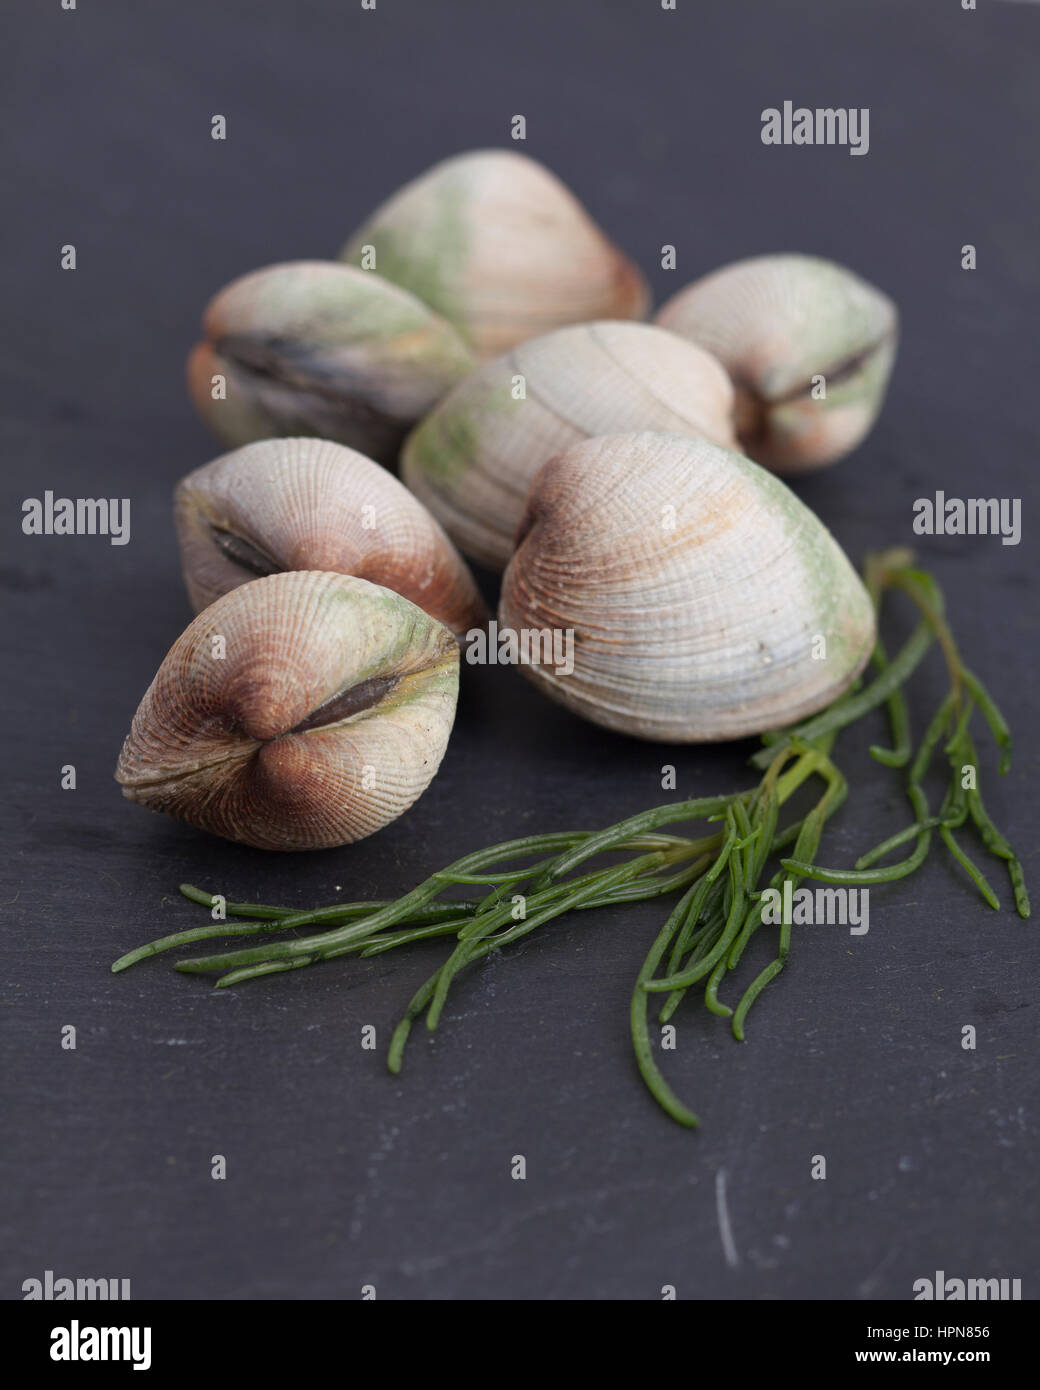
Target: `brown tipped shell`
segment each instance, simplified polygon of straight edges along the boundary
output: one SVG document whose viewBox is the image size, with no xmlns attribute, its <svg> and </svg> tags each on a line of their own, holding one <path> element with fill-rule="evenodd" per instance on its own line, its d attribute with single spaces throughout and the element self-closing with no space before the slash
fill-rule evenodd
<svg viewBox="0 0 1040 1390">
<path fill-rule="evenodd" d="M 874 613 L 869 597 L 843 552 L 817 518 L 778 479 L 742 456 L 695 437 L 644 433 L 588 440 L 547 463 L 534 483 L 516 551 L 504 577 L 499 620 L 524 650 L 524 633 L 561 632 L 555 642 L 526 640 L 526 650 L 565 654 L 559 666 L 528 664 L 521 668 L 546 693 L 595 723 L 643 738 L 684 742 L 732 739 L 774 729 L 819 710 L 848 687 L 868 659 L 874 640 Z M 567 631 L 572 634 L 573 671 L 567 672 Z"/>
<path fill-rule="evenodd" d="M 385 464 L 393 461 L 406 431 L 474 366 L 472 356 L 452 327 L 404 290 L 374 274 L 332 262 L 294 262 L 255 271 L 232 282 L 209 303 L 203 319 L 204 338 L 190 354 L 187 369 L 189 393 L 202 418 L 225 444 L 233 446 L 276 435 L 314 435 L 337 440 Z"/>
<path fill-rule="evenodd" d="M 187 475 L 175 492 L 175 516 L 185 580 L 193 607 L 199 612 L 224 593 L 257 577 L 290 570 L 318 570 L 354 575 L 398 592 L 460 635 L 487 620 L 485 607 L 467 566 L 437 522 L 400 482 L 371 460 L 341 444 L 315 439 L 274 439 L 247 445 Z"/>
<path fill-rule="evenodd" d="M 889 297 L 847 269 L 823 259 L 800 255 L 769 255 L 741 261 L 714 272 L 677 293 L 658 312 L 655 322 L 712 352 L 730 372 L 737 390 L 737 429 L 743 449 L 757 461 L 784 475 L 816 469 L 843 457 L 865 437 L 879 413 L 896 351 L 899 315 Z"/>
<path fill-rule="evenodd" d="M 606 318 L 642 318 L 648 309 L 649 295 L 642 273 L 609 241 L 569 190 L 541 164 L 515 151 L 489 150 L 463 153 L 438 164 L 391 196 L 352 236 L 341 253 L 341 260 L 357 265 L 374 250 L 377 272 L 412 292 L 456 326 L 481 359 L 497 355 L 521 341 L 569 323 Z"/>
<path fill-rule="evenodd" d="M 486 365 L 459 384 L 409 436 L 402 455 L 402 478 L 467 554 L 498 571 L 508 563 L 531 481 L 545 461 L 584 438 L 646 429 L 703 434 L 722 445 L 736 445 L 732 430 L 733 390 L 727 374 L 713 357 L 689 342 L 652 325 L 611 321 L 569 326 L 524 343 Z"/>
<path fill-rule="evenodd" d="M 128 798 L 210 832 L 260 848 L 282 850 L 320 849 L 357 841 L 397 818 L 422 793 L 438 769 L 454 721 L 460 650 L 449 631 L 401 596 L 356 577 L 299 571 L 258 579 L 223 596 L 196 618 L 170 650 L 141 703 L 120 756 L 116 776 Z"/>
</svg>

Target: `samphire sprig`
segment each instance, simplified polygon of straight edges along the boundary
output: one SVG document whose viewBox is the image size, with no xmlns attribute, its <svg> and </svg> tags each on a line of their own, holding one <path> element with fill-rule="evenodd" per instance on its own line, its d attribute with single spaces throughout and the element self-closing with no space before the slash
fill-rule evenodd
<svg viewBox="0 0 1040 1390">
<path fill-rule="evenodd" d="M 892 550 L 868 557 L 864 578 L 879 615 L 887 594 L 900 590 L 919 609 L 919 626 L 891 660 L 880 637 L 873 652 L 874 679 L 852 689 L 821 713 L 791 729 L 765 735 L 752 763 L 762 774 L 756 785 L 736 792 L 661 805 L 601 830 L 558 832 L 512 840 L 466 855 L 394 900 L 342 903 L 307 911 L 225 900 L 185 884 L 183 895 L 231 917 L 160 938 L 121 957 L 111 968 L 118 972 L 151 955 L 210 938 L 294 932 L 288 939 L 176 961 L 181 972 L 216 972 L 218 988 L 352 954 L 370 956 L 436 937 L 452 938 L 452 952 L 412 997 L 391 1039 L 387 1065 L 397 1074 L 412 1026 L 424 1014 L 428 1030 L 437 1028 L 451 987 L 466 968 L 569 912 L 679 894 L 637 974 L 630 1010 L 630 1026 L 637 1067 L 655 1098 L 680 1123 L 696 1127 L 698 1118 L 676 1095 L 657 1066 L 648 1017 L 654 998 L 663 996 L 658 1022 L 665 1024 L 694 985 L 711 1013 L 729 1018 L 734 1037 L 742 1042 L 749 1008 L 786 965 L 793 933 L 790 919 L 771 927 L 775 955 L 728 1004 L 718 994 L 756 934 L 767 925 L 765 903 L 805 878 L 833 884 L 866 885 L 898 880 L 922 866 L 936 833 L 991 907 L 999 908 L 999 898 L 956 836 L 971 821 L 986 851 L 1006 865 L 1019 914 L 1030 915 L 1022 865 L 986 810 L 978 787 L 981 769 L 970 730 L 974 713 L 980 713 L 998 747 L 1000 773 L 1010 766 L 1011 738 L 1006 722 L 980 679 L 965 666 L 945 616 L 943 596 L 932 576 L 914 567 L 908 551 Z M 893 746 L 869 748 L 876 761 L 904 773 L 913 820 L 860 857 L 852 869 L 828 869 L 815 863 L 825 827 L 846 796 L 846 780 L 830 756 L 838 732 L 885 704 Z M 914 750 L 904 686 L 934 641 L 943 650 L 950 686 Z M 950 777 L 939 810 L 932 812 L 924 782 L 941 744 Z M 781 809 L 811 779 L 822 784 L 818 798 L 806 813 L 781 827 Z M 698 819 L 719 827 L 693 839 L 664 832 L 662 828 Z M 907 857 L 884 865 L 878 862 L 913 842 Z"/>
</svg>

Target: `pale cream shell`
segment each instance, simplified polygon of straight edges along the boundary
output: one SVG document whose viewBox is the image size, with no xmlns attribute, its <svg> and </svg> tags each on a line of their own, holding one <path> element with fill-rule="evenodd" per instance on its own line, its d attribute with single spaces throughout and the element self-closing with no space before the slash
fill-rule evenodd
<svg viewBox="0 0 1040 1390">
<path fill-rule="evenodd" d="M 732 430 L 733 390 L 727 374 L 713 357 L 689 342 L 652 325 L 620 321 L 601 321 L 567 327 L 525 342 L 481 368 L 453 389 L 409 436 L 400 459 L 403 479 L 465 553 L 490 568 L 502 570 L 508 562 L 530 485 L 543 462 L 586 437 L 648 429 L 702 434 L 723 445 L 736 445 Z"/>
<path fill-rule="evenodd" d="M 221 547 L 228 537 L 241 539 L 270 561 L 270 570 L 317 570 L 351 574 L 396 591 L 461 635 L 487 619 L 484 604 L 466 564 L 434 518 L 396 478 L 364 455 L 332 441 L 305 438 L 268 440 L 244 446 L 188 474 L 175 489 L 175 515 L 184 576 L 193 606 L 198 612 L 222 594 L 257 576 Z"/>
<path fill-rule="evenodd" d="M 293 572 L 261 578 L 230 591 L 201 613 L 175 642 L 141 702 L 119 759 L 116 775 L 128 798 L 215 834 L 264 849 L 297 850 L 326 848 L 357 841 L 393 821 L 423 792 L 438 769 L 452 727 L 458 688 L 459 648 L 449 631 L 399 595 L 355 577 L 315 572 Z M 298 727 L 348 691 L 365 707 L 318 727 Z"/>
<path fill-rule="evenodd" d="M 231 447 L 269 437 L 311 435 L 337 440 L 383 463 L 393 463 L 406 431 L 474 366 L 473 358 L 454 328 L 408 292 L 375 274 L 333 262 L 305 261 L 279 264 L 248 273 L 229 284 L 210 301 L 203 318 L 204 339 L 190 354 L 186 368 L 189 393 L 202 419 L 224 443 Z"/>
<path fill-rule="evenodd" d="M 655 433 L 589 439 L 547 463 L 535 481 L 517 549 L 503 579 L 499 629 L 573 631 L 573 671 L 568 675 L 542 664 L 521 668 L 545 693 L 597 724 L 648 739 L 687 742 L 733 739 L 784 726 L 824 707 L 850 685 L 869 657 L 874 641 L 874 612 L 868 595 L 844 553 L 819 520 L 778 479 L 749 460 L 701 438 Z"/>
<path fill-rule="evenodd" d="M 737 388 L 737 428 L 746 453 L 778 473 L 800 473 L 832 463 L 855 447 L 870 430 L 881 407 L 896 352 L 899 314 L 889 297 L 850 270 L 818 257 L 787 254 L 755 257 L 726 266 L 682 289 L 662 306 L 654 321 L 712 352 L 728 370 Z"/>
<path fill-rule="evenodd" d="M 514 150 L 483 150 L 461 154 L 441 162 L 399 190 L 372 214 L 344 246 L 340 259 L 359 266 L 368 246 L 374 249 L 376 271 L 412 292 L 458 328 L 480 358 L 490 358 L 525 340 L 565 324 L 601 318 L 643 318 L 650 303 L 643 273 L 606 237 L 567 187 L 542 164 Z"/>
</svg>

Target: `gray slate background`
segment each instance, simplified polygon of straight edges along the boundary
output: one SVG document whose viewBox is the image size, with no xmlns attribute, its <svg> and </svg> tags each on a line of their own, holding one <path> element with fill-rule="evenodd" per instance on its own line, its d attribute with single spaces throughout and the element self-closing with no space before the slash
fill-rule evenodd
<svg viewBox="0 0 1040 1390">
<path fill-rule="evenodd" d="M 658 802 L 662 761 L 677 763 L 680 796 L 744 786 L 749 745 L 669 751 L 600 732 L 553 706 L 508 669 L 467 670 L 456 731 L 439 777 L 412 811 L 369 843 L 285 859 L 210 840 L 122 801 L 111 771 L 139 696 L 191 614 L 179 578 L 168 499 L 177 477 L 219 452 L 186 403 L 181 370 L 205 300 L 233 275 L 278 260 L 333 255 L 352 226 L 399 184 L 450 152 L 507 143 L 510 116 L 528 116 L 527 151 L 558 172 L 653 278 L 658 302 L 689 278 L 742 255 L 777 249 L 832 255 L 887 289 L 903 309 L 904 339 L 885 414 L 867 443 L 839 467 L 797 485 L 857 561 L 872 546 L 911 542 L 912 499 L 933 493 L 1024 497 L 1024 543 L 938 537 L 919 546 L 945 587 L 966 654 L 989 679 L 1019 736 L 1013 774 L 983 781 L 993 811 L 1037 877 L 1035 491 L 1040 272 L 1036 158 L 1040 6 L 984 0 L 973 14 L 953 0 L 768 3 L 557 0 L 380 0 L 374 14 L 346 1 L 81 0 L 75 12 L 25 0 L 9 10 L 4 100 L 2 569 L 5 626 L 3 855 L 3 1296 L 40 1274 L 130 1277 L 135 1298 L 355 1298 L 370 1281 L 384 1298 L 656 1298 L 669 1282 L 685 1297 L 906 1299 L 919 1276 L 1016 1276 L 1037 1295 L 1036 934 L 1008 909 L 992 914 L 938 853 L 916 878 L 875 891 L 866 938 L 820 927 L 799 932 L 788 971 L 757 1005 L 742 1049 L 722 1022 L 687 1008 L 667 1071 L 704 1120 L 696 1136 L 670 1124 L 642 1089 L 630 1058 L 626 1014 L 631 982 L 662 913 L 650 904 L 559 924 L 463 980 L 434 1044 L 419 1034 L 400 1080 L 385 1074 L 383 1049 L 398 1013 L 444 948 L 322 967 L 221 994 L 157 961 L 112 978 L 110 960 L 140 940 L 202 920 L 175 892 L 183 878 L 243 898 L 298 904 L 396 893 L 464 851 L 528 831 L 596 825 Z M 897 779 L 865 758 L 880 726 L 847 735 L 840 753 L 856 795 L 835 823 L 828 860 L 846 863 L 906 817 Z M 871 108 L 871 153 L 761 146 L 759 112 L 784 101 Z M 21 500 L 44 492 L 132 497 L 133 542 L 21 536 Z M 739 1265 L 724 1261 L 714 1191 L 724 1169 Z M 916 684 L 915 710 L 930 710 L 943 680 L 935 660 Z M 679 272 L 655 271 L 662 242 L 677 244 Z M 378 1026 L 380 1052 L 359 1050 L 361 1024 Z M 75 242 L 80 268 L 59 272 L 59 246 Z M 959 248 L 977 243 L 979 270 L 960 271 Z M 208 138 L 212 113 L 228 116 L 227 143 Z M 59 790 L 64 763 L 77 765 L 78 790 Z M 509 1179 L 514 1153 L 527 1156 L 527 1181 Z M 974 1054 L 958 1046 L 965 1023 L 979 1030 Z M 815 1153 L 827 1155 L 827 1181 L 809 1179 Z M 227 1181 L 209 1177 L 215 1153 L 227 1155 Z M 75 1053 L 58 1045 L 67 1023 L 80 1033 Z"/>
</svg>

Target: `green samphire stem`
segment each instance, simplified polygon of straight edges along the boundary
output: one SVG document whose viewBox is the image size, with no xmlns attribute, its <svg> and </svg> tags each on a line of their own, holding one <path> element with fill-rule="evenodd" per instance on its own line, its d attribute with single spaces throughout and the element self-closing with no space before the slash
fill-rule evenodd
<svg viewBox="0 0 1040 1390">
<path fill-rule="evenodd" d="M 412 1025 L 425 1013 L 428 1030 L 438 1027 L 449 992 L 465 969 L 567 913 L 680 894 L 638 972 L 630 1006 L 630 1029 L 637 1067 L 655 1100 L 677 1122 L 694 1128 L 698 1118 L 677 1096 L 657 1065 L 648 1015 L 655 996 L 664 996 L 658 1020 L 664 1026 L 695 985 L 709 1013 L 729 1019 L 734 1038 L 743 1041 L 749 1009 L 787 964 L 793 924 L 766 924 L 764 894 L 807 879 L 844 886 L 898 881 L 920 868 L 930 852 L 935 832 L 988 905 L 999 909 L 998 897 L 955 833 L 973 824 L 985 851 L 1005 865 L 1019 915 L 1031 912 L 1021 863 L 985 808 L 978 785 L 981 769 L 970 726 L 979 713 L 998 748 L 1000 774 L 1009 771 L 1012 744 L 1007 722 L 979 677 L 965 666 L 945 615 L 943 595 L 932 576 L 914 567 L 908 551 L 892 550 L 868 556 L 863 577 L 879 616 L 893 591 L 908 597 L 920 613 L 918 627 L 892 659 L 879 636 L 872 657 L 874 680 L 846 693 L 820 714 L 789 729 L 766 734 L 751 762 L 761 775 L 757 784 L 742 791 L 659 806 L 600 830 L 528 836 L 470 853 L 394 900 L 342 903 L 304 911 L 262 904 L 229 902 L 186 884 L 181 893 L 219 915 L 205 925 L 163 936 L 120 957 L 111 968 L 118 972 L 152 955 L 209 938 L 293 932 L 287 940 L 179 960 L 176 968 L 189 973 L 216 973 L 223 988 L 351 954 L 371 956 L 444 936 L 454 943 L 446 960 L 415 993 L 393 1035 L 388 1055 L 389 1070 L 399 1072 Z M 827 868 L 815 862 L 827 824 L 847 796 L 847 781 L 830 757 L 837 734 L 884 704 L 887 709 L 892 746 L 870 745 L 876 761 L 902 773 L 913 819 L 860 856 L 852 868 Z M 905 685 L 934 643 L 942 650 L 950 685 L 914 750 Z M 758 931 L 774 929 L 775 957 L 745 985 L 732 1007 L 719 994 Z M 780 811 L 804 785 L 814 778 L 822 784 L 819 797 L 807 813 L 781 827 Z M 941 748 L 948 770 L 948 787 L 937 812 L 929 804 L 923 782 Z M 663 833 L 663 828 L 699 819 L 722 827 L 695 838 Z M 913 842 L 906 858 L 881 863 Z M 779 865 L 765 882 L 771 860 Z M 592 867 L 605 854 L 611 863 Z"/>
</svg>

